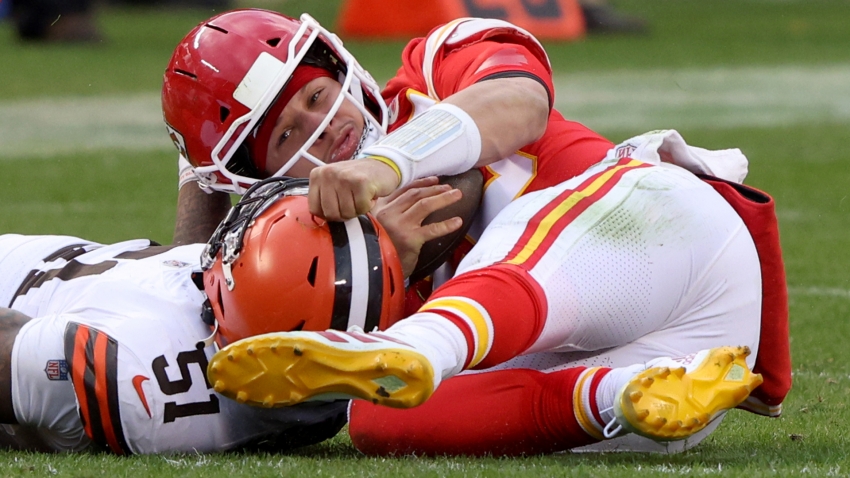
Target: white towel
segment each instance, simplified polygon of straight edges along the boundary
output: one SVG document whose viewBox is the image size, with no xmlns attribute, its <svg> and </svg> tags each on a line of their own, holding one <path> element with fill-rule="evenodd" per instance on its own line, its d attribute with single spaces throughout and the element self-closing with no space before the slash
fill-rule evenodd
<svg viewBox="0 0 850 478">
<path fill-rule="evenodd" d="M 712 151 L 688 145 L 679 133 L 675 130 L 655 130 L 632 138 L 616 146 L 608 152 L 606 159 L 621 159 L 627 157 L 655 165 L 659 165 L 663 162 L 674 164 L 696 174 L 706 174 L 737 183 L 742 183 L 748 174 L 748 160 L 738 148 Z"/>
</svg>

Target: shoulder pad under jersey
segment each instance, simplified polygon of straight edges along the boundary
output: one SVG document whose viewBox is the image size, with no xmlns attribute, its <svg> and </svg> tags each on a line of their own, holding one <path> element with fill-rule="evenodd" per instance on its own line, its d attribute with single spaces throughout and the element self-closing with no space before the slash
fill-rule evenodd
<svg viewBox="0 0 850 478">
<path fill-rule="evenodd" d="M 423 63 L 423 71 L 428 90 L 428 95 L 439 99 L 434 86 L 433 72 L 434 62 L 438 53 L 444 46 L 455 47 L 497 36 L 510 35 L 516 36 L 518 40 L 532 51 L 551 68 L 549 60 L 544 48 L 530 32 L 506 21 L 497 19 L 471 18 L 461 18 L 452 21 L 432 31 L 425 40 L 425 51 Z"/>
</svg>

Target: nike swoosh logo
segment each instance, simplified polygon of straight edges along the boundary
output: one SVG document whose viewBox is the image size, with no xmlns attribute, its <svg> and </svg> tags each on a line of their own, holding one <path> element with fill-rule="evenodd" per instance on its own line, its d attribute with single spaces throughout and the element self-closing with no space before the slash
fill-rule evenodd
<svg viewBox="0 0 850 478">
<path fill-rule="evenodd" d="M 142 387 L 142 383 L 150 378 L 140 375 L 133 376 L 132 382 L 134 387 L 149 417 L 152 417 L 145 395 Z"/>
</svg>

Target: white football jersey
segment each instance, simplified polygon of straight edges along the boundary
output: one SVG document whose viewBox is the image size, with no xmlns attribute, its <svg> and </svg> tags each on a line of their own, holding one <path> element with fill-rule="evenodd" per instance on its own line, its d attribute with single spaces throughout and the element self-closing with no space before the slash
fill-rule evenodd
<svg viewBox="0 0 850 478">
<path fill-rule="evenodd" d="M 56 450 L 77 450 L 92 441 L 118 454 L 174 452 L 214 452 L 262 442 L 268 447 L 298 444 L 301 435 L 308 444 L 333 435 L 344 423 L 346 402 L 276 409 L 253 408 L 216 395 L 204 372 L 215 348 L 202 342 L 212 333 L 200 317 L 205 297 L 192 280 L 192 272 L 198 272 L 202 245 L 174 247 L 152 245 L 147 239 L 102 245 L 70 237 L 0 235 L 0 269 L 6 276 L 21 279 L 17 285 L 0 281 L 0 302 L 33 318 L 17 335 L 12 355 L 13 403 L 19 424 L 38 427 L 41 437 Z"/>
</svg>

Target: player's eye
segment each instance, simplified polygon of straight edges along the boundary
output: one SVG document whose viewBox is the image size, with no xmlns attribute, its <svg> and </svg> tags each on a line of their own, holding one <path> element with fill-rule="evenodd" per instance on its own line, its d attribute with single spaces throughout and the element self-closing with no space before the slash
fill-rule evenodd
<svg viewBox="0 0 850 478">
<path fill-rule="evenodd" d="M 311 96 L 310 101 L 311 104 L 314 104 L 319 101 L 320 97 L 321 94 L 323 90 L 321 89 L 319 89 Z"/>
<path fill-rule="evenodd" d="M 291 130 L 285 130 L 280 136 L 278 140 L 277 145 L 279 147 L 288 139 L 291 134 Z"/>
</svg>

